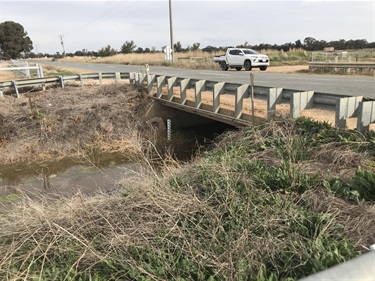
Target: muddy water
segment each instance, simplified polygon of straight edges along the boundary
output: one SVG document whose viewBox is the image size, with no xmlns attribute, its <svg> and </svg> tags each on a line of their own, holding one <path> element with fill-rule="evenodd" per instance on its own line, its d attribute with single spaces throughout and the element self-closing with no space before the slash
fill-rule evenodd
<svg viewBox="0 0 375 281">
<path fill-rule="evenodd" d="M 10 165 L 0 167 L 0 205 L 6 205 L 17 200 L 22 197 L 27 196 L 31 198 L 39 198 L 47 196 L 49 198 L 59 198 L 72 196 L 78 192 L 82 192 L 89 195 L 101 192 L 109 193 L 118 192 L 120 189 L 119 181 L 125 177 L 135 176 L 140 169 L 140 165 L 135 163 L 131 163 L 122 155 L 110 154 L 104 155 L 97 155 L 95 159 L 65 159 L 61 161 L 54 162 L 23 165 Z"/>
<path fill-rule="evenodd" d="M 119 154 L 103 154 L 94 156 L 89 159 L 65 159 L 53 162 L 24 164 L 20 165 L 9 165 L 0 167 L 0 205 L 7 205 L 23 196 L 28 196 L 32 198 L 37 198 L 41 196 L 47 196 L 51 198 L 58 198 L 71 196 L 79 191 L 89 195 L 100 192 L 111 193 L 121 191 L 120 181 L 125 178 L 136 177 L 141 169 L 140 164 L 129 162 L 125 155 Z M 189 160 L 194 154 L 197 148 L 211 143 L 214 137 L 229 129 L 234 129 L 222 124 L 214 124 L 212 125 L 175 132 L 172 132 L 172 142 L 167 145 L 172 146 L 172 150 L 175 157 L 181 160 Z"/>
</svg>

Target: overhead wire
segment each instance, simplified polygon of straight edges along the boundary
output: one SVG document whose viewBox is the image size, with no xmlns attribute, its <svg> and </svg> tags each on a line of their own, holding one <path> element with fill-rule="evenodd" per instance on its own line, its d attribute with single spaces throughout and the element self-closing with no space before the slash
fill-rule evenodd
<svg viewBox="0 0 375 281">
<path fill-rule="evenodd" d="M 130 2 L 129 0 L 124 0 L 126 1 L 119 1 L 111 7 L 106 11 L 94 19 L 63 34 L 64 36 L 87 28 L 88 27 L 93 27 L 107 20 L 129 8 L 141 0 L 138 0 L 134 1 L 129 5 L 124 7 L 120 7 Z M 116 8 L 116 10 L 113 9 Z"/>
</svg>

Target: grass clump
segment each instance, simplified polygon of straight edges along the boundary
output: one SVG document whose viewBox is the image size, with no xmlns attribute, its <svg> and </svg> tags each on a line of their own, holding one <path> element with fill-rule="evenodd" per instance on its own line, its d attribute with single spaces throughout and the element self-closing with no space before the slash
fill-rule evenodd
<svg viewBox="0 0 375 281">
<path fill-rule="evenodd" d="M 373 144 L 374 136 L 342 131 L 305 119 L 295 121 L 279 120 L 237 132 L 230 132 L 221 137 L 210 151 L 206 151 L 192 162 L 181 166 L 168 164 L 162 172 L 144 171 L 139 177 L 142 181 L 123 181 L 124 192 L 120 195 L 93 197 L 79 196 L 52 206 L 26 200 L 7 216 L 0 218 L 3 227 L 0 231 L 0 275 L 1 279 L 77 280 L 295 280 L 355 257 L 373 243 L 375 230 L 374 201 L 371 188 L 374 178 L 374 149 Z M 335 180 L 357 192 L 355 200 L 340 188 L 332 186 Z"/>
</svg>

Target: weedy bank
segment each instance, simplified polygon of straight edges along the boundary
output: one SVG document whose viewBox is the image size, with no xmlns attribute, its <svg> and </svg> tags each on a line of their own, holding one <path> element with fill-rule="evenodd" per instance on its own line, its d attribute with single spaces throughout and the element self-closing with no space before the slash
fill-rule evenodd
<svg viewBox="0 0 375 281">
<path fill-rule="evenodd" d="M 125 84 L 112 84 L 99 87 L 70 87 L 66 89 L 50 89 L 44 92 L 38 92 L 24 93 L 17 99 L 10 95 L 5 95 L 0 100 L 0 164 L 8 164 L 18 162 L 42 161 L 67 157 L 80 157 L 89 155 L 95 152 L 126 152 L 129 156 L 138 154 L 142 149 L 141 131 L 143 111 L 148 103 L 147 93 L 142 89 L 135 89 Z"/>
<path fill-rule="evenodd" d="M 306 119 L 278 120 L 237 132 L 228 132 L 214 143 L 211 150 L 204 152 L 194 160 L 184 164 L 165 159 L 162 171 L 148 170 L 134 179 L 123 179 L 123 193 L 111 196 L 87 197 L 78 194 L 75 198 L 52 204 L 27 200 L 16 206 L 7 216 L 1 217 L 0 242 L 0 277 L 4 280 L 250 280 L 295 280 L 352 258 L 367 250 L 375 240 L 375 134 L 363 135 L 354 131 L 339 131 L 324 123 L 319 123 Z"/>
</svg>

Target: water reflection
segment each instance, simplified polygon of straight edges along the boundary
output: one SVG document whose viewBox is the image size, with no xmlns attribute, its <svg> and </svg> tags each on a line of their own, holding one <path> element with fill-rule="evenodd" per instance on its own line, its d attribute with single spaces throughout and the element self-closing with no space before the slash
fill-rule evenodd
<svg viewBox="0 0 375 281">
<path fill-rule="evenodd" d="M 141 169 L 140 164 L 130 162 L 123 154 L 114 153 L 112 154 L 106 154 L 94 155 L 88 159 L 63 159 L 53 162 L 21 164 L 0 166 L 0 204 L 1 202 L 1 196 L 5 196 L 11 194 L 25 194 L 30 197 L 35 197 L 48 195 L 50 197 L 70 196 L 79 191 L 89 195 L 98 192 L 117 192 L 121 187 L 117 184 L 120 180 L 134 176 L 138 176 Z M 173 132 L 174 141 L 172 150 L 175 157 L 181 160 L 189 160 L 197 149 L 198 146 L 208 143 L 224 131 L 233 128 L 223 124 L 217 123 L 202 127 L 183 130 L 184 131 Z"/>
</svg>

